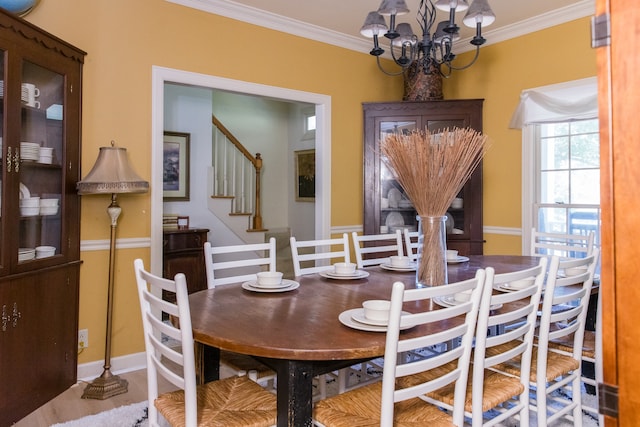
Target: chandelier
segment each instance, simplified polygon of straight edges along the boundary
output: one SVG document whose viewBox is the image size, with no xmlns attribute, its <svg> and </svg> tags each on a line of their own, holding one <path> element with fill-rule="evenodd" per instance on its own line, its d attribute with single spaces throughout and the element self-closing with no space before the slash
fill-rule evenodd
<svg viewBox="0 0 640 427">
<path fill-rule="evenodd" d="M 379 69 L 387 75 L 399 75 L 407 71 L 412 66 L 422 70 L 426 74 L 437 72 L 446 78 L 455 70 L 462 70 L 471 66 L 478 59 L 480 46 L 486 42 L 481 33 L 482 28 L 494 22 L 495 16 L 489 5 L 487 0 L 474 0 L 470 6 L 466 0 L 420 0 L 416 20 L 422 32 L 421 39 L 414 33 L 409 23 L 399 23 L 396 27 L 396 16 L 410 12 L 404 0 L 383 0 L 378 10 L 369 13 L 360 31 L 363 36 L 373 38 L 374 46 L 370 54 L 376 57 Z M 476 47 L 475 55 L 469 64 L 457 67 L 451 63 L 456 56 L 452 51 L 453 43 L 460 38 L 459 29 L 455 21 L 456 12 L 466 11 L 463 21 L 464 25 L 476 29 L 476 33 L 470 43 Z M 390 41 L 390 53 L 395 63 L 402 68 L 399 72 L 387 72 L 380 63 L 380 57 L 385 51 L 380 47 L 378 38 L 381 33 Z M 436 23 L 437 9 L 448 12 L 449 19 Z M 389 16 L 389 26 L 386 25 L 385 16 Z"/>
</svg>

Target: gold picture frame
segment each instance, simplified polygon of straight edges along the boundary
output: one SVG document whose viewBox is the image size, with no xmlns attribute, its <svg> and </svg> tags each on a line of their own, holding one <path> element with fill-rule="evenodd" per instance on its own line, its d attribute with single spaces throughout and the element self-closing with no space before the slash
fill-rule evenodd
<svg viewBox="0 0 640 427">
<path fill-rule="evenodd" d="M 316 174 L 315 169 L 315 149 L 310 149 L 308 150 L 300 150 L 294 152 L 295 160 L 295 200 L 303 202 L 315 202 L 315 178 Z"/>
</svg>

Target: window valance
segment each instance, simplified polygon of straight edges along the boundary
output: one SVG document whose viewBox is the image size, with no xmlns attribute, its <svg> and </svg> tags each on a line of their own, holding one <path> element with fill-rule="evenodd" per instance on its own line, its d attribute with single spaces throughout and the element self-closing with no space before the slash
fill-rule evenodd
<svg viewBox="0 0 640 427">
<path fill-rule="evenodd" d="M 596 76 L 574 81 L 525 90 L 521 93 L 520 102 L 512 117 L 509 127 L 518 129 L 533 123 L 546 123 L 561 122 L 579 119 L 589 119 L 598 117 L 597 86 Z"/>
</svg>

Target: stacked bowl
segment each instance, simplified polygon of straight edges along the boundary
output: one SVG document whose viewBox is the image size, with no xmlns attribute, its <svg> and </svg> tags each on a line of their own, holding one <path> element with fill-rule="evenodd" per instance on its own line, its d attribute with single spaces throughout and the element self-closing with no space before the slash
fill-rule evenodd
<svg viewBox="0 0 640 427">
<path fill-rule="evenodd" d="M 50 164 L 52 163 L 53 153 L 53 148 L 49 147 L 40 147 L 39 150 L 39 160 L 38 158 L 39 163 L 46 164 Z"/>
<path fill-rule="evenodd" d="M 54 256 L 55 254 L 56 248 L 53 246 L 39 246 L 35 248 L 35 257 L 36 259 Z"/>
<path fill-rule="evenodd" d="M 39 214 L 44 216 L 51 215 L 56 215 L 58 212 L 59 204 L 59 200 L 56 198 L 47 198 L 45 199 L 40 199 L 39 204 Z"/>
<path fill-rule="evenodd" d="M 40 214 L 40 197 L 31 197 L 27 198 L 21 198 L 19 204 L 20 210 L 20 214 L 23 216 L 35 216 Z"/>
</svg>

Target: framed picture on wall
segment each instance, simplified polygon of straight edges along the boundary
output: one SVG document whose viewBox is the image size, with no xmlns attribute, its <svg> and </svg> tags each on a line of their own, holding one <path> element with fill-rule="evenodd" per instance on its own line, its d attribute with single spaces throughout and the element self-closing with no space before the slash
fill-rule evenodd
<svg viewBox="0 0 640 427">
<path fill-rule="evenodd" d="M 189 155 L 190 133 L 164 131 L 163 158 L 163 196 L 164 200 L 173 201 L 189 201 Z"/>
<path fill-rule="evenodd" d="M 294 151 L 295 159 L 295 178 L 296 188 L 295 199 L 296 201 L 311 202 L 315 202 L 315 149 L 311 149 L 307 150 Z"/>
</svg>

